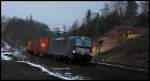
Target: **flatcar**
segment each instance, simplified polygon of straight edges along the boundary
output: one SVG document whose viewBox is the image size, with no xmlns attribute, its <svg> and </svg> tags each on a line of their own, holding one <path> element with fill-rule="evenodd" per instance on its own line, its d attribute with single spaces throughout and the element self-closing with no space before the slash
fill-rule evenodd
<svg viewBox="0 0 150 81">
<path fill-rule="evenodd" d="M 27 47 L 27 51 L 31 53 L 35 53 L 34 54 L 42 56 L 43 55 L 48 55 L 50 58 L 55 59 L 61 59 L 69 61 L 80 62 L 90 62 L 92 58 L 91 54 L 92 50 L 91 39 L 87 37 L 81 36 L 69 36 L 71 37 L 63 38 L 56 38 L 54 39 L 49 37 L 45 38 L 43 38 L 36 40 L 32 40 L 28 41 Z"/>
</svg>

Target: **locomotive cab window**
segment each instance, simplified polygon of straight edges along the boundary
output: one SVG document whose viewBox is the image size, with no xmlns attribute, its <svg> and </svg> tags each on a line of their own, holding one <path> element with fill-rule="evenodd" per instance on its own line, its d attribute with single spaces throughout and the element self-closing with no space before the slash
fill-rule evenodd
<svg viewBox="0 0 150 81">
<path fill-rule="evenodd" d="M 75 41 L 75 45 L 78 46 L 87 47 L 91 47 L 91 41 L 87 39 L 76 39 Z"/>
<path fill-rule="evenodd" d="M 75 47 L 74 52 L 79 54 L 83 54 L 81 55 L 86 54 L 90 54 L 91 52 L 90 47 L 91 49 L 91 41 L 88 39 L 84 39 L 86 38 L 82 39 L 84 38 L 78 39 L 80 38 L 76 39 L 75 40 Z"/>
</svg>

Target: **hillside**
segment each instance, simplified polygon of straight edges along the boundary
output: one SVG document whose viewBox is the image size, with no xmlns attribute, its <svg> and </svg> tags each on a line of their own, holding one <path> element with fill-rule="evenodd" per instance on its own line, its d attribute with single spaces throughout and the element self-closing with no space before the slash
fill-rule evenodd
<svg viewBox="0 0 150 81">
<path fill-rule="evenodd" d="M 148 51 L 149 45 L 148 32 L 146 32 L 145 31 L 144 36 L 138 38 L 133 40 L 130 40 L 119 46 L 104 54 L 100 54 L 95 56 L 93 60 L 96 61 L 100 61 L 112 63 L 122 64 L 129 65 L 137 66 L 143 68 L 148 69 L 149 67 L 148 60 L 149 62 L 149 53 Z"/>
<path fill-rule="evenodd" d="M 27 41 L 32 39 L 36 39 L 41 37 L 50 36 L 51 34 L 51 32 L 46 24 L 42 23 L 32 19 L 23 19 L 15 17 L 14 17 L 12 18 L 11 18 L 4 23 L 1 23 L 2 27 L 0 28 L 2 29 L 1 32 L 1 40 L 2 40 L 8 43 L 13 47 L 18 48 L 23 48 L 26 44 Z M 2 42 L 1 43 L 2 45 Z"/>
</svg>

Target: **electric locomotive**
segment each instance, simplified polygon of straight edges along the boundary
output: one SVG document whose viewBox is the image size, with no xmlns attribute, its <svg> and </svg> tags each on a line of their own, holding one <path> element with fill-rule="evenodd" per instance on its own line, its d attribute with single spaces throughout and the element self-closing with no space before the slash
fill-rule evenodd
<svg viewBox="0 0 150 81">
<path fill-rule="evenodd" d="M 46 38 L 43 40 L 47 42 L 42 42 L 42 39 L 35 40 L 33 41 L 29 41 L 28 44 L 28 51 L 41 55 L 47 55 L 51 58 L 61 59 L 70 61 L 79 62 L 90 62 L 92 58 L 91 54 L 92 50 L 91 39 L 87 37 L 81 36 L 69 36 L 71 37 L 61 38 L 57 38 L 51 39 L 53 38 L 47 38 L 47 41 Z M 41 50 L 42 48 L 43 50 L 43 51 Z"/>
</svg>

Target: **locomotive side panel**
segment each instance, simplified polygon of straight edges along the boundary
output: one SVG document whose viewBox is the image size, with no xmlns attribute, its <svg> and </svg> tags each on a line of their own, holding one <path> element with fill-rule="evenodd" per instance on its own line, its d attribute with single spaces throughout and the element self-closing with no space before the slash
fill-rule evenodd
<svg viewBox="0 0 150 81">
<path fill-rule="evenodd" d="M 73 59 L 73 52 L 74 44 L 72 39 L 68 39 L 67 44 L 67 56 L 71 59 Z"/>
<path fill-rule="evenodd" d="M 55 41 L 51 43 L 53 44 L 49 44 L 48 53 L 49 54 L 59 55 L 63 56 L 67 56 L 67 41 L 65 40 L 53 40 Z"/>
</svg>

